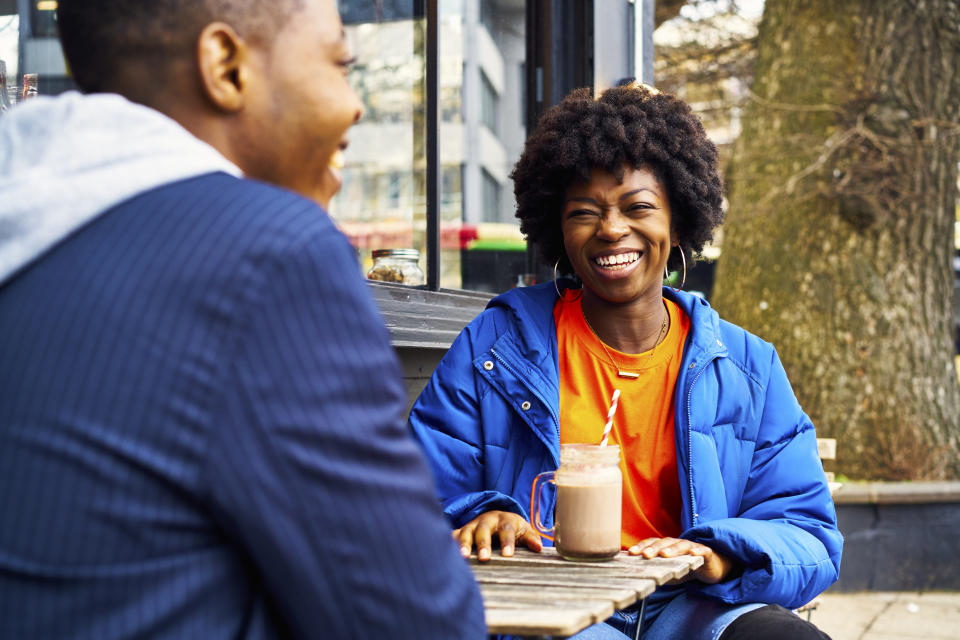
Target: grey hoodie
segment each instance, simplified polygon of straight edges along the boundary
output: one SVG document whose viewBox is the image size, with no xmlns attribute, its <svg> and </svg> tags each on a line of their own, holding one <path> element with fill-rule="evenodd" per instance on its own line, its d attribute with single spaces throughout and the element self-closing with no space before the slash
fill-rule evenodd
<svg viewBox="0 0 960 640">
<path fill-rule="evenodd" d="M 0 117 L 0 285 L 70 235 L 112 207 L 139 194 L 168 183 L 216 171 L 241 176 L 240 169 L 166 115 L 113 94 L 82 95 L 72 91 L 53 98 L 40 97 L 18 105 Z"/>
</svg>

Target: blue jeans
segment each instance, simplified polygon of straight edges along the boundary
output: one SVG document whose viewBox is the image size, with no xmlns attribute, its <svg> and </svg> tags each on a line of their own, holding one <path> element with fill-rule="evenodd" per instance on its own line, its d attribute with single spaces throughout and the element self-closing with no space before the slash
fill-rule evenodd
<svg viewBox="0 0 960 640">
<path fill-rule="evenodd" d="M 655 617 L 653 621 L 648 620 L 646 626 L 643 630 L 645 636 L 654 640 L 674 639 L 697 640 L 717 640 L 729 624 L 739 616 L 763 606 L 758 603 L 739 605 L 730 605 L 684 593 L 681 593 L 672 599 Z M 603 623 L 593 625 L 571 638 L 577 640 L 633 640 L 638 622 L 640 606 L 635 605 L 624 610 L 617 611 Z"/>
<path fill-rule="evenodd" d="M 615 611 L 613 615 L 604 622 L 590 626 L 579 633 L 571 637 L 570 640 L 633 640 L 639 616 L 639 605 L 622 610 Z"/>
<path fill-rule="evenodd" d="M 747 611 L 739 616 L 722 631 L 719 640 L 764 640 L 773 637 L 792 640 L 831 640 L 827 635 L 789 610 L 773 605 L 769 605 Z M 570 639 L 572 640 L 633 640 L 636 622 L 637 610 L 618 611 L 604 623 L 593 625 Z"/>
</svg>

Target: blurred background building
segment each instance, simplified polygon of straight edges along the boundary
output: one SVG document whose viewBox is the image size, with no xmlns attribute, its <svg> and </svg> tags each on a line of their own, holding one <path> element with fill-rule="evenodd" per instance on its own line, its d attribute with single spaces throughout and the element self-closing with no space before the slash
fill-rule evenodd
<svg viewBox="0 0 960 640">
<path fill-rule="evenodd" d="M 439 95 L 441 283 L 444 287 L 495 291 L 510 287 L 512 272 L 524 272 L 526 247 L 513 216 L 512 186 L 507 176 L 520 153 L 526 136 L 525 110 L 526 8 L 524 0 L 445 0 L 439 3 Z M 386 247 L 423 247 L 426 227 L 425 137 L 416 135 L 423 126 L 425 101 L 422 21 L 414 17 L 414 3 L 341 3 L 350 44 L 359 61 L 350 76 L 368 111 L 351 133 L 343 188 L 330 209 L 367 264 L 371 250 Z"/>
</svg>

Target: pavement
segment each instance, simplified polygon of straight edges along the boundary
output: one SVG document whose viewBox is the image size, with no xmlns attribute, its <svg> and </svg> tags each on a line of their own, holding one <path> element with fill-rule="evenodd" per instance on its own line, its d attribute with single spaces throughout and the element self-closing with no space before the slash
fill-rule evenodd
<svg viewBox="0 0 960 640">
<path fill-rule="evenodd" d="M 960 640 L 960 592 L 935 592 L 884 592 L 824 593 L 818 599 L 821 604 L 810 614 L 810 621 L 835 640 Z"/>
</svg>

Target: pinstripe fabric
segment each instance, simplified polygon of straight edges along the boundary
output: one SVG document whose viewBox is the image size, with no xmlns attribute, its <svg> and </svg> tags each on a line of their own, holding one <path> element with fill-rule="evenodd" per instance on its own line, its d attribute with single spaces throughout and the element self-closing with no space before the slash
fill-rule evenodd
<svg viewBox="0 0 960 640">
<path fill-rule="evenodd" d="M 479 594 L 440 516 L 429 472 L 404 426 L 404 390 L 386 331 L 362 281 L 352 248 L 316 205 L 280 189 L 219 174 L 209 174 L 144 193 L 99 217 L 0 289 L 0 638 L 257 638 L 291 636 L 323 638 L 452 638 L 484 635 Z"/>
</svg>

